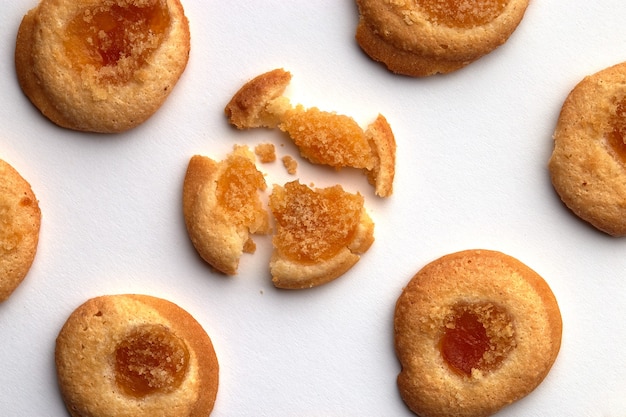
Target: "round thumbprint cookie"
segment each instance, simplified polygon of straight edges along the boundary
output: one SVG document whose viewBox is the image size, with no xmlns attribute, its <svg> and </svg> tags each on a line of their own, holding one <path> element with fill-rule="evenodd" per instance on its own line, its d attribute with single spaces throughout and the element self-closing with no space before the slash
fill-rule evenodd
<svg viewBox="0 0 626 417">
<path fill-rule="evenodd" d="M 401 397 L 412 411 L 421 417 L 470 417 L 489 416 L 511 403 L 525 397 L 539 385 L 549 372 L 560 350 L 562 325 L 560 311 L 553 293 L 544 279 L 520 261 L 500 252 L 485 250 L 468 250 L 443 256 L 422 268 L 410 281 L 397 301 L 394 320 L 395 344 L 397 355 L 402 367 L 397 382 Z"/>
<path fill-rule="evenodd" d="M 626 63 L 620 63 L 583 78 L 572 90 L 563 103 L 554 134 L 554 148 L 549 163 L 552 184 L 563 202 L 573 213 L 596 228 L 612 236 L 626 236 Z"/>
<path fill-rule="evenodd" d="M 179 0 L 41 0 L 40 4 L 25 15 L 18 30 L 15 53 L 15 63 L 18 80 L 24 93 L 43 115 L 59 126 L 80 131 L 111 133 L 128 130 L 144 122 L 159 109 L 176 84 L 187 65 L 190 48 L 190 36 L 188 22 Z"/>
<path fill-rule="evenodd" d="M 41 213 L 38 202 L 29 183 L 8 163 L 0 159 L 0 302 L 5 301 L 25 278 L 31 267 L 36 254 L 39 238 L 41 219 Z"/>
<path fill-rule="evenodd" d="M 211 340 L 203 328 L 189 313 L 170 301 L 149 295 L 106 295 L 90 299 L 71 313 L 56 340 L 55 359 L 59 386 L 68 411 L 74 417 L 95 417 L 114 416 L 143 417 L 206 417 L 212 412 L 218 389 L 218 362 Z"/>
<path fill-rule="evenodd" d="M 459 69 L 489 53 L 507 41 L 522 20 L 528 5 L 528 0 L 478 0 L 470 2 L 462 0 L 357 0 L 360 17 L 356 32 L 356 40 L 366 54 L 376 61 L 382 62 L 391 71 L 400 74 L 417 77 L 427 76 L 439 73 L 448 73 Z"/>
</svg>

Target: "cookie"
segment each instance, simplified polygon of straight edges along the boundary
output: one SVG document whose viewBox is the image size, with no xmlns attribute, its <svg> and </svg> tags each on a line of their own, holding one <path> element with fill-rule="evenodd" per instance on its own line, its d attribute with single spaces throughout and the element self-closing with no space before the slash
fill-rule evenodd
<svg viewBox="0 0 626 417">
<path fill-rule="evenodd" d="M 111 133 L 128 130 L 144 122 L 158 110 L 172 90 L 186 67 L 190 49 L 190 36 L 188 22 L 179 0 L 87 0 L 78 2 L 71 0 L 41 0 L 40 4 L 25 15 L 18 30 L 15 53 L 15 66 L 19 83 L 24 93 L 43 115 L 59 126 L 80 131 Z"/>
<path fill-rule="evenodd" d="M 359 12 L 359 21 L 356 32 L 356 40 L 365 53 L 376 61 L 383 62 L 391 72 L 410 76 L 419 77 L 455 71 L 471 63 L 505 43 L 521 21 L 528 5 L 528 0 L 488 0 L 471 2 L 456 0 L 429 0 L 407 1 L 375 0 L 357 0 Z"/>
<path fill-rule="evenodd" d="M 603 232 L 613 236 L 626 236 L 626 63 L 620 63 L 588 76 L 581 80 L 568 95 L 563 104 L 553 137 L 554 147 L 549 163 L 549 169 L 553 186 L 563 202 L 574 214 Z"/>
<path fill-rule="evenodd" d="M 374 224 L 364 208 L 364 198 L 359 194 L 347 193 L 340 185 L 319 189 L 312 189 L 295 180 L 282 186 L 275 185 L 269 199 L 269 205 L 276 222 L 276 228 L 273 238 L 274 249 L 270 263 L 273 284 L 278 288 L 293 289 L 312 288 L 329 282 L 344 274 L 360 260 L 360 256 L 367 251 L 374 241 Z"/>
<path fill-rule="evenodd" d="M 255 233 L 264 234 L 270 231 L 269 214 L 263 206 L 258 192 L 266 189 L 266 184 L 262 173 L 257 170 L 254 155 L 250 149 L 244 146 L 236 146 L 233 152 L 220 162 L 205 156 L 195 155 L 190 159 L 183 185 L 183 213 L 188 234 L 196 250 L 205 261 L 217 270 L 228 275 L 236 275 L 240 259 L 244 252 L 253 253 L 256 247 L 251 237 Z"/>
<path fill-rule="evenodd" d="M 106 416 L 151 417 L 157 416 L 206 417 L 211 413 L 217 395 L 219 366 L 211 340 L 199 323 L 187 312 L 172 302 L 151 296 L 126 294 L 122 295 L 106 295 L 90 299 L 73 311 L 62 328 L 56 340 L 55 361 L 60 390 L 70 415 L 74 417 L 102 417 Z"/>
<path fill-rule="evenodd" d="M 225 111 L 230 123 L 238 129 L 245 129 L 261 127 L 276 128 L 286 133 L 297 146 L 301 156 L 315 164 L 327 165 L 337 169 L 349 167 L 364 170 L 375 190 L 376 196 L 389 197 L 393 192 L 393 182 L 395 175 L 396 141 L 391 128 L 385 117 L 379 114 L 376 119 L 364 131 L 352 117 L 318 109 L 317 107 L 306 108 L 300 104 L 292 105 L 290 100 L 283 95 L 291 79 L 291 74 L 283 69 L 275 69 L 254 78 L 241 87 L 226 106 Z"/>
<path fill-rule="evenodd" d="M 8 163 L 0 159 L 0 302 L 5 301 L 21 283 L 32 266 L 37 250 L 41 220 L 41 212 L 36 198 L 29 183 Z"/>
<path fill-rule="evenodd" d="M 397 301 L 394 320 L 395 347 L 402 369 L 396 381 L 402 398 L 411 410 L 421 417 L 471 417 L 488 416 L 527 395 L 539 385 L 549 372 L 560 349 L 562 326 L 560 311 L 553 293 L 543 278 L 519 260 L 499 252 L 486 250 L 468 250 L 444 256 L 426 265 L 410 280 Z"/>
</svg>

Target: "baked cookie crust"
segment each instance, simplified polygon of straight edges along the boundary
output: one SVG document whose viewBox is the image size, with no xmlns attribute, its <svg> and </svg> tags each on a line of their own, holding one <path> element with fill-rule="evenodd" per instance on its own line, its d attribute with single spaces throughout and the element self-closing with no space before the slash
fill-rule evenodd
<svg viewBox="0 0 626 417">
<path fill-rule="evenodd" d="M 211 340 L 199 323 L 186 311 L 170 301 L 146 295 L 125 294 L 121 295 L 106 295 L 90 299 L 76 309 L 67 319 L 56 340 L 55 360 L 60 391 L 70 414 L 74 417 L 97 417 L 112 416 L 147 417 L 172 416 L 207 417 L 213 409 L 218 387 L 218 362 Z M 148 381 L 148 387 L 143 386 L 141 392 L 128 390 L 126 379 L 119 377 L 128 375 L 143 382 Z M 181 363 L 173 382 L 166 378 L 170 373 L 165 362 Z M 120 359 L 120 355 L 127 354 L 129 344 L 139 360 Z M 177 354 L 180 349 L 188 355 L 183 358 Z M 158 357 L 156 365 L 150 356 Z M 144 332 L 137 338 L 137 332 Z"/>
<path fill-rule="evenodd" d="M 32 266 L 37 250 L 41 220 L 41 212 L 37 200 L 29 183 L 8 163 L 0 159 L 0 302 L 5 301 L 21 283 Z"/>
<path fill-rule="evenodd" d="M 522 20 L 529 0 L 487 0 L 474 2 L 434 0 L 357 0 L 360 16 L 356 34 L 357 41 L 366 54 L 375 60 L 383 63 L 392 71 L 399 74 L 418 77 L 451 72 L 463 67 L 492 51 L 507 41 Z"/>
<path fill-rule="evenodd" d="M 588 76 L 579 82 L 569 94 L 563 104 L 553 137 L 554 141 L 554 149 L 548 164 L 552 183 L 556 191 L 566 206 L 575 214 L 598 229 L 612 236 L 626 236 L 626 145 L 624 141 L 626 137 L 626 63 L 620 63 Z"/>
<path fill-rule="evenodd" d="M 527 395 L 538 386 L 548 373 L 560 349 L 562 326 L 561 315 L 555 298 L 547 283 L 535 272 L 518 260 L 500 252 L 485 250 L 468 250 L 443 256 L 422 268 L 410 281 L 397 301 L 394 320 L 395 344 L 397 355 L 402 367 L 397 381 L 401 396 L 411 410 L 421 417 L 486 416 Z M 468 366 L 473 347 L 466 353 L 467 345 L 476 346 L 484 340 L 485 344 L 474 358 L 474 363 Z M 455 331 L 461 332 L 473 324 L 462 321 L 473 316 L 478 328 L 461 337 Z M 467 312 L 471 316 L 460 316 L 461 312 Z M 478 330 L 482 331 L 482 341 Z"/>
<path fill-rule="evenodd" d="M 17 35 L 15 54 L 15 66 L 19 83 L 24 93 L 43 115 L 59 126 L 80 131 L 112 133 L 128 130 L 144 122 L 161 106 L 174 87 L 186 67 L 190 48 L 190 36 L 188 22 L 179 0 L 116 0 L 112 1 L 92 0 L 43 0 L 24 16 Z"/>
</svg>

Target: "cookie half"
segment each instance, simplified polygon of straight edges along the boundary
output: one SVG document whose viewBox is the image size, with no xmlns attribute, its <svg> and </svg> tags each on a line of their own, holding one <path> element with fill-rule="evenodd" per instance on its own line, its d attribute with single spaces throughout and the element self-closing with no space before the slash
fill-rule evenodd
<svg viewBox="0 0 626 417">
<path fill-rule="evenodd" d="M 612 236 L 626 236 L 626 63 L 621 63 L 588 76 L 579 82 L 569 94 L 563 104 L 554 134 L 554 148 L 549 163 L 552 184 L 563 202 L 572 212 L 598 229 Z"/>
<path fill-rule="evenodd" d="M 528 5 L 528 0 L 487 0 L 470 2 L 458 0 L 428 0 L 406 1 L 376 0 L 357 0 L 360 17 L 356 33 L 357 41 L 366 54 L 375 60 L 383 63 L 392 71 L 399 74 L 418 77 L 451 72 L 461 68 L 487 54 L 506 42 L 521 21 Z"/>
<path fill-rule="evenodd" d="M 487 416 L 532 392 L 547 375 L 557 356 L 561 345 L 562 322 L 559 308 L 553 293 L 544 279 L 517 259 L 499 252 L 484 250 L 468 250 L 443 256 L 422 268 L 406 286 L 396 304 L 394 323 L 396 352 L 402 368 L 397 381 L 401 396 L 410 409 L 420 417 Z"/>
<path fill-rule="evenodd" d="M 210 338 L 198 322 L 187 312 L 172 302 L 151 296 L 126 294 L 122 295 L 106 295 L 90 299 L 76 309 L 67 319 L 56 340 L 55 360 L 59 386 L 69 413 L 74 417 L 102 417 L 106 416 L 155 417 L 159 416 L 206 417 L 212 412 L 218 389 L 218 361 Z"/>
<path fill-rule="evenodd" d="M 41 219 L 41 212 L 36 198 L 29 183 L 8 163 L 0 159 L 0 302 L 8 298 L 24 279 L 31 267 L 35 257 L 38 244 Z"/>
<path fill-rule="evenodd" d="M 267 188 L 263 174 L 256 169 L 254 153 L 247 146 L 235 146 L 233 152 L 219 162 L 202 155 L 195 155 L 190 159 L 184 180 L 182 197 L 184 218 L 189 237 L 202 259 L 219 271 L 228 275 L 236 275 L 241 257 L 244 253 L 253 253 L 256 247 L 251 235 L 256 234 L 265 234 L 270 233 L 269 214 L 264 207 L 259 193 Z"/>
<path fill-rule="evenodd" d="M 276 229 L 273 238 L 274 249 L 270 263 L 272 281 L 276 287 L 287 289 L 301 289 L 315 287 L 329 282 L 341 276 L 356 264 L 374 242 L 374 223 L 365 209 L 363 196 L 344 191 L 340 185 L 324 188 L 313 189 L 295 180 L 282 186 L 275 185 L 269 199 L 269 205 L 276 223 Z"/>
<path fill-rule="evenodd" d="M 24 93 L 44 115 L 59 126 L 76 130 L 109 133 L 125 131 L 142 123 L 157 111 L 174 87 L 186 67 L 190 49 L 190 36 L 188 22 L 179 0 L 83 0 L 42 0 L 37 7 L 29 11 L 22 20 L 16 39 L 15 63 L 18 80 Z"/>
</svg>

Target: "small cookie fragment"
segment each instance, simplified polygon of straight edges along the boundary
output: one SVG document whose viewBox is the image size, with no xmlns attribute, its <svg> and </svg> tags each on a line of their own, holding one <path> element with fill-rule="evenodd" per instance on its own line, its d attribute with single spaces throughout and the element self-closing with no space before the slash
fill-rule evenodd
<svg viewBox="0 0 626 417">
<path fill-rule="evenodd" d="M 187 18 L 179 0 L 90 0 L 78 2 L 71 0 L 43 0 L 24 16 L 17 35 L 15 54 L 15 65 L 19 83 L 24 93 L 43 115 L 59 126 L 74 130 L 107 133 L 121 132 L 137 126 L 145 121 L 159 109 L 174 87 L 186 67 L 190 49 L 190 35 Z"/>
<path fill-rule="evenodd" d="M 384 116 L 378 115 L 377 119 L 368 126 L 364 133 L 370 144 L 374 158 L 374 165 L 371 169 L 367 171 L 369 181 L 375 188 L 376 195 L 383 197 L 391 196 L 393 192 L 393 183 L 395 175 L 395 166 L 396 152 L 395 139 L 392 130 Z"/>
<path fill-rule="evenodd" d="M 234 150 L 225 160 L 217 162 L 205 156 L 197 155 L 192 157 L 189 163 L 183 186 L 183 212 L 188 233 L 193 245 L 204 260 L 220 272 L 230 275 L 236 274 L 242 253 L 254 251 L 255 246 L 250 235 L 255 233 L 264 234 L 270 231 L 268 211 L 264 209 L 258 192 L 266 189 L 266 184 L 262 173 L 256 169 L 254 154 L 246 146 L 236 146 Z"/>
<path fill-rule="evenodd" d="M 276 157 L 275 146 L 270 143 L 264 143 L 256 145 L 254 150 L 255 154 L 259 159 L 260 163 L 270 163 L 275 161 Z"/>
<path fill-rule="evenodd" d="M 290 175 L 294 175 L 297 173 L 298 161 L 291 156 L 287 155 L 282 158 L 282 161 L 285 168 Z"/>
<path fill-rule="evenodd" d="M 239 129 L 244 129 L 261 127 L 277 128 L 286 133 L 294 141 L 303 157 L 316 164 L 323 164 L 339 169 L 346 167 L 364 170 L 379 197 L 388 197 L 392 194 L 395 169 L 396 141 L 392 131 L 385 118 L 381 114 L 364 131 L 352 117 L 331 112 L 323 111 L 316 107 L 306 108 L 299 104 L 294 106 L 283 94 L 291 79 L 291 74 L 283 69 L 275 69 L 256 77 L 242 86 L 227 105 L 225 111 L 230 123 Z"/>
<path fill-rule="evenodd" d="M 545 280 L 522 262 L 500 252 L 485 250 L 467 250 L 443 256 L 422 268 L 409 282 L 398 299 L 395 307 L 394 328 L 396 352 L 402 368 L 397 381 L 400 393 L 407 406 L 420 417 L 447 417 L 452 416 L 475 417 L 488 416 L 529 394 L 544 380 L 560 351 L 562 328 L 561 314 L 555 297 Z"/>
<path fill-rule="evenodd" d="M 21 283 L 32 266 L 37 250 L 41 220 L 41 212 L 36 198 L 29 183 L 8 163 L 0 159 L 0 302 L 5 301 Z"/>
<path fill-rule="evenodd" d="M 460 0 L 419 0 L 415 1 L 357 0 L 359 11 L 359 21 L 356 32 L 356 39 L 364 52 L 374 60 L 383 63 L 391 72 L 416 77 L 423 77 L 439 73 L 443 74 L 455 71 L 473 62 L 506 42 L 521 21 L 528 5 L 528 0 L 489 0 L 469 2 Z"/>
<path fill-rule="evenodd" d="M 574 214 L 603 232 L 616 237 L 626 236 L 626 63 L 620 63 L 586 77 L 577 84 L 564 101 L 554 134 L 554 149 L 548 164 L 553 186 L 563 202 Z"/>
<path fill-rule="evenodd" d="M 105 295 L 88 300 L 71 313 L 56 339 L 55 360 L 58 382 L 64 402 L 72 417 L 97 417 L 114 416 L 147 417 L 168 415 L 173 409 L 179 417 L 207 417 L 213 409 L 218 390 L 219 366 L 211 339 L 199 323 L 186 311 L 170 301 L 146 295 L 126 294 L 122 295 Z"/>
<path fill-rule="evenodd" d="M 271 105 L 275 100 L 280 99 L 291 80 L 291 74 L 279 68 L 262 74 L 244 84 L 231 99 L 225 108 L 225 113 L 230 123 L 238 129 L 245 129 L 261 127 L 275 128 L 280 121 L 281 112 Z"/>
<path fill-rule="evenodd" d="M 348 193 L 339 185 L 322 189 L 312 189 L 296 181 L 287 183 L 284 187 L 275 185 L 269 201 L 270 208 L 276 221 L 276 229 L 273 239 L 274 250 L 270 264 L 273 284 L 278 288 L 295 289 L 309 288 L 321 285 L 336 279 L 350 269 L 370 247 L 374 240 L 374 224 L 364 208 L 364 200 L 361 195 Z"/>
</svg>

